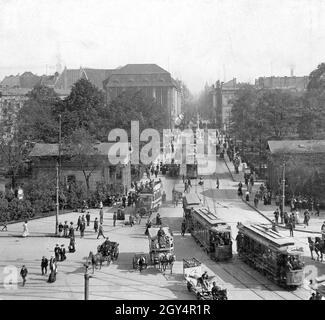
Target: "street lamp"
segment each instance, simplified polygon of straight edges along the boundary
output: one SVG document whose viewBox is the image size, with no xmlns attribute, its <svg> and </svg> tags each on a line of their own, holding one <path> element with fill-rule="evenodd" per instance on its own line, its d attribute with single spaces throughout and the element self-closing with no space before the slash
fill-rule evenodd
<svg viewBox="0 0 325 320">
<path fill-rule="evenodd" d="M 285 204 L 285 160 L 283 160 L 283 170 L 282 185 L 282 212 L 284 212 Z"/>
<path fill-rule="evenodd" d="M 91 277 L 89 274 L 89 266 L 88 264 L 84 264 L 85 268 L 84 281 L 85 279 L 84 286 L 84 300 L 89 300 L 89 280 Z"/>
<path fill-rule="evenodd" d="M 58 148 L 59 158 L 57 162 L 56 163 L 56 218 L 55 235 L 58 235 L 58 227 L 59 221 L 58 223 L 59 217 L 59 186 L 61 171 L 61 113 L 59 116 L 59 144 Z"/>
</svg>

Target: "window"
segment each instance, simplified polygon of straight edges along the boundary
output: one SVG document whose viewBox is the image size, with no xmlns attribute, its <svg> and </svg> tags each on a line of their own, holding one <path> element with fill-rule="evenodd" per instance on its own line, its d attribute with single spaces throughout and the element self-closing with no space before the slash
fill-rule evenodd
<svg viewBox="0 0 325 320">
<path fill-rule="evenodd" d="M 66 178 L 67 184 L 69 185 L 75 183 L 76 183 L 76 179 L 75 175 L 68 175 Z"/>
</svg>

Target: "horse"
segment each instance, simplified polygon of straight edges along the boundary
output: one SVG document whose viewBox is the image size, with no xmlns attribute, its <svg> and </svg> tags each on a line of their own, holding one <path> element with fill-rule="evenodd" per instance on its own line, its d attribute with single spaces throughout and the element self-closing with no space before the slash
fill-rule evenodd
<svg viewBox="0 0 325 320">
<path fill-rule="evenodd" d="M 321 258 L 321 262 L 323 262 L 323 255 L 325 252 L 325 241 L 323 240 L 319 237 L 315 237 L 315 249 L 316 249 L 320 252 Z"/>
<path fill-rule="evenodd" d="M 98 267 L 99 265 L 99 270 L 101 270 L 102 264 L 103 261 L 105 260 L 102 254 L 98 252 L 95 256 L 91 250 L 87 259 L 87 264 L 92 266 L 92 273 L 94 273 L 94 269 Z"/>
<path fill-rule="evenodd" d="M 142 270 L 146 268 L 147 268 L 147 266 L 146 257 L 142 255 L 137 259 L 136 265 L 137 263 L 137 270 L 138 268 L 140 272 L 140 274 Z"/>
<path fill-rule="evenodd" d="M 313 241 L 311 237 L 308 237 L 308 241 L 309 247 L 311 254 L 311 259 L 314 260 L 313 253 L 314 250 L 317 256 L 317 261 L 319 261 L 319 252 L 320 254 L 321 262 L 323 262 L 323 253 L 325 253 L 325 241 L 320 239 L 319 237 L 315 237 L 315 241 Z"/>
<path fill-rule="evenodd" d="M 169 267 L 170 269 L 170 274 L 172 274 L 172 271 L 173 265 L 176 259 L 175 255 L 170 253 L 164 253 L 160 258 L 160 263 L 162 271 L 165 272 L 166 268 Z"/>
</svg>

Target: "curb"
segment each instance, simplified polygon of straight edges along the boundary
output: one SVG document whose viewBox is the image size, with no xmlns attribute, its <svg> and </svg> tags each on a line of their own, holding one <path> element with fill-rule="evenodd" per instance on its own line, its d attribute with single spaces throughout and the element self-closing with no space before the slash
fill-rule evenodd
<svg viewBox="0 0 325 320">
<path fill-rule="evenodd" d="M 247 204 L 247 205 L 253 209 L 270 222 L 272 223 L 273 221 L 259 210 L 252 205 L 248 202 L 241 198 L 243 202 Z M 316 234 L 322 234 L 319 232 L 314 231 L 302 230 L 294 229 L 294 231 L 299 232 L 309 233 Z M 236 182 L 237 182 L 234 178 L 232 173 L 228 165 L 226 160 L 224 158 L 224 161 L 227 167 L 233 181 Z M 279 226 L 276 227 L 283 229 L 289 230 L 289 228 L 282 226 L 277 225 Z"/>
<path fill-rule="evenodd" d="M 247 204 L 247 205 L 253 209 L 265 218 L 272 223 L 273 223 L 273 220 L 272 220 L 264 214 L 254 206 L 248 202 L 241 198 L 243 202 Z M 294 231 L 298 232 L 311 233 L 316 234 L 320 234 L 322 233 L 318 232 L 310 230 L 311 231 L 305 230 L 300 230 L 295 228 Z M 279 226 L 279 225 L 276 227 L 283 229 L 289 230 L 289 228 L 284 226 Z"/>
</svg>

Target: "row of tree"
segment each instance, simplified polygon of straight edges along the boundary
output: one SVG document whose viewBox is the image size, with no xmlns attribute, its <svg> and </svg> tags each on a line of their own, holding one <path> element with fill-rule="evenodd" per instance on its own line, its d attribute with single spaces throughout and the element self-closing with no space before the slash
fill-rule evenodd
<svg viewBox="0 0 325 320">
<path fill-rule="evenodd" d="M 20 176 L 26 165 L 26 160 L 33 144 L 37 142 L 50 143 L 58 143 L 59 131 L 59 116 L 61 116 L 61 130 L 63 144 L 71 149 L 73 145 L 78 149 L 71 152 L 81 157 L 81 153 L 88 153 L 91 145 L 96 141 L 106 142 L 108 134 L 111 129 L 118 128 L 125 129 L 130 135 L 130 120 L 139 120 L 140 130 L 147 128 L 153 128 L 160 130 L 167 128 L 168 113 L 166 109 L 161 107 L 154 99 L 149 99 L 139 90 L 127 90 L 107 104 L 104 93 L 84 78 L 74 84 L 69 95 L 65 99 L 61 100 L 53 89 L 45 86 L 37 86 L 28 94 L 28 98 L 21 109 L 17 110 L 16 105 L 8 103 L 3 109 L 0 120 L 0 152 L 1 164 L 11 178 L 13 189 L 16 184 L 16 177 Z M 89 178 L 85 172 L 85 179 Z"/>
<path fill-rule="evenodd" d="M 261 164 L 266 162 L 267 158 L 267 140 L 299 139 L 304 140 L 312 140 L 325 139 L 325 63 L 321 63 L 310 75 L 306 92 L 301 93 L 293 92 L 286 90 L 277 90 L 259 89 L 250 85 L 242 85 L 232 102 L 233 103 L 230 121 L 230 134 L 235 139 L 241 150 L 245 161 L 250 162 L 257 167 Z M 320 183 L 321 172 L 319 166 L 315 167 L 311 165 L 308 167 L 313 171 L 307 170 L 302 175 L 302 169 L 306 164 L 296 160 L 288 162 L 287 174 L 291 176 L 290 178 L 292 187 L 297 192 L 314 190 L 313 194 L 319 193 L 319 188 L 309 186 Z M 300 171 L 300 175 L 296 174 Z"/>
</svg>

